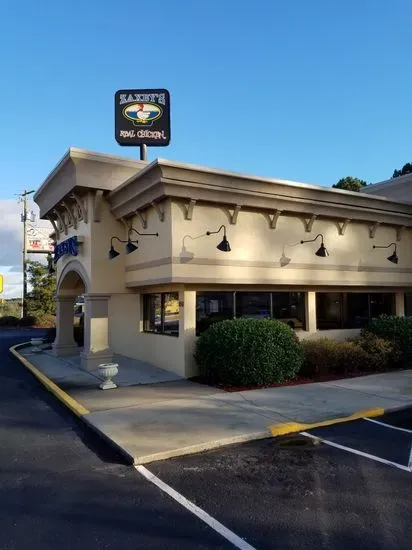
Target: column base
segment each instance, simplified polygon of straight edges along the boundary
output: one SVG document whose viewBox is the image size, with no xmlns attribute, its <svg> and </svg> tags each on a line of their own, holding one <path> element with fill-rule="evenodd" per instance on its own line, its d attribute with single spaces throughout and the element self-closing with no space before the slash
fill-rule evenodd
<svg viewBox="0 0 412 550">
<path fill-rule="evenodd" d="M 69 356 L 78 355 L 79 351 L 79 348 L 76 343 L 70 344 L 57 344 L 53 343 L 52 346 L 52 351 L 53 355 L 58 356 Z"/>
<path fill-rule="evenodd" d="M 81 358 L 81 368 L 85 370 L 90 371 L 97 370 L 98 366 L 103 363 L 109 363 L 112 361 L 113 355 L 112 351 L 109 349 L 97 352 L 81 352 L 80 356 Z"/>
</svg>

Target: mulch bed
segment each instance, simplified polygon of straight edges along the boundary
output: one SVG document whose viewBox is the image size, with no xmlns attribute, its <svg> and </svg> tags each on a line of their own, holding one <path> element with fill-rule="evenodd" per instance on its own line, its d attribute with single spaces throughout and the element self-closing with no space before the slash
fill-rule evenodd
<svg viewBox="0 0 412 550">
<path fill-rule="evenodd" d="M 284 387 L 315 383 L 316 382 L 326 382 L 353 378 L 375 374 L 382 374 L 386 372 L 394 372 L 394 368 L 390 370 L 383 370 L 375 372 L 365 372 L 349 373 L 345 375 L 342 374 L 315 376 L 313 378 L 301 377 L 298 376 L 296 379 L 280 383 L 259 385 L 236 386 L 221 384 L 213 384 L 206 380 L 206 379 L 199 376 L 190 378 L 191 381 L 217 388 L 229 392 L 236 392 L 259 389 Z"/>
</svg>

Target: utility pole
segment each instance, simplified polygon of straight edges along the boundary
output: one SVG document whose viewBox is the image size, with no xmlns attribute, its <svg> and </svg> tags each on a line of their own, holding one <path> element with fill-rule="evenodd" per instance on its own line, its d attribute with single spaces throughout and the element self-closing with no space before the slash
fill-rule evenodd
<svg viewBox="0 0 412 550">
<path fill-rule="evenodd" d="M 21 202 L 23 202 L 23 213 L 21 217 L 21 221 L 23 222 L 23 283 L 22 306 L 22 317 L 25 317 L 27 314 L 27 302 L 26 298 L 27 294 L 27 243 L 26 235 L 27 227 L 27 216 L 28 212 L 27 205 L 27 197 L 35 192 L 35 190 L 28 191 L 24 189 L 24 192 L 19 195 Z"/>
</svg>

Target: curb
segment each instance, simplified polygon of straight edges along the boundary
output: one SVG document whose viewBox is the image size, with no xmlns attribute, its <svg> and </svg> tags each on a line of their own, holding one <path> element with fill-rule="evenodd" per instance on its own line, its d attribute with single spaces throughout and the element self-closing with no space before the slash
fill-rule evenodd
<svg viewBox="0 0 412 550">
<path fill-rule="evenodd" d="M 348 416 L 344 416 L 313 423 L 306 423 L 292 422 L 273 425 L 269 426 L 270 433 L 275 437 L 308 430 L 320 427 L 323 427 L 348 422 L 366 417 L 373 417 L 382 416 L 385 412 L 389 412 L 382 408 L 376 407 L 377 408 L 364 409 L 356 412 Z"/>
<path fill-rule="evenodd" d="M 242 436 L 238 436 L 167 451 L 160 452 L 138 457 L 133 456 L 109 436 L 97 427 L 88 418 L 90 411 L 74 399 L 52 381 L 17 351 L 20 348 L 26 347 L 31 344 L 27 342 L 15 345 L 9 348 L 10 353 L 22 363 L 44 387 L 69 409 L 91 429 L 104 440 L 113 447 L 132 465 L 139 465 L 151 462 L 200 452 L 219 448 L 227 445 L 286 435 L 326 426 L 348 422 L 366 417 L 375 417 L 398 410 L 410 408 L 410 405 L 401 406 L 394 409 L 384 409 L 379 407 L 360 410 L 350 415 L 328 419 L 323 421 L 311 423 L 287 422 L 279 424 L 267 425 L 267 431 Z"/>
<path fill-rule="evenodd" d="M 9 349 L 10 353 L 20 361 L 46 388 L 50 392 L 78 417 L 82 418 L 91 412 L 71 397 L 39 370 L 17 351 L 18 348 L 26 347 L 28 343 L 21 343 L 13 346 Z"/>
</svg>

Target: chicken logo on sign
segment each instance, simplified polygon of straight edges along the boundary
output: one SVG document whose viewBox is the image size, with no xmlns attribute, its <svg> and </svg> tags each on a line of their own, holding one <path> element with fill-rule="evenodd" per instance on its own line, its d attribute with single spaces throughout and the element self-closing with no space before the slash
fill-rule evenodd
<svg viewBox="0 0 412 550">
<path fill-rule="evenodd" d="M 133 103 L 126 106 L 123 110 L 123 114 L 125 118 L 133 122 L 133 126 L 151 126 L 153 122 L 161 117 L 163 112 L 161 107 L 155 104 L 151 103 Z"/>
</svg>

